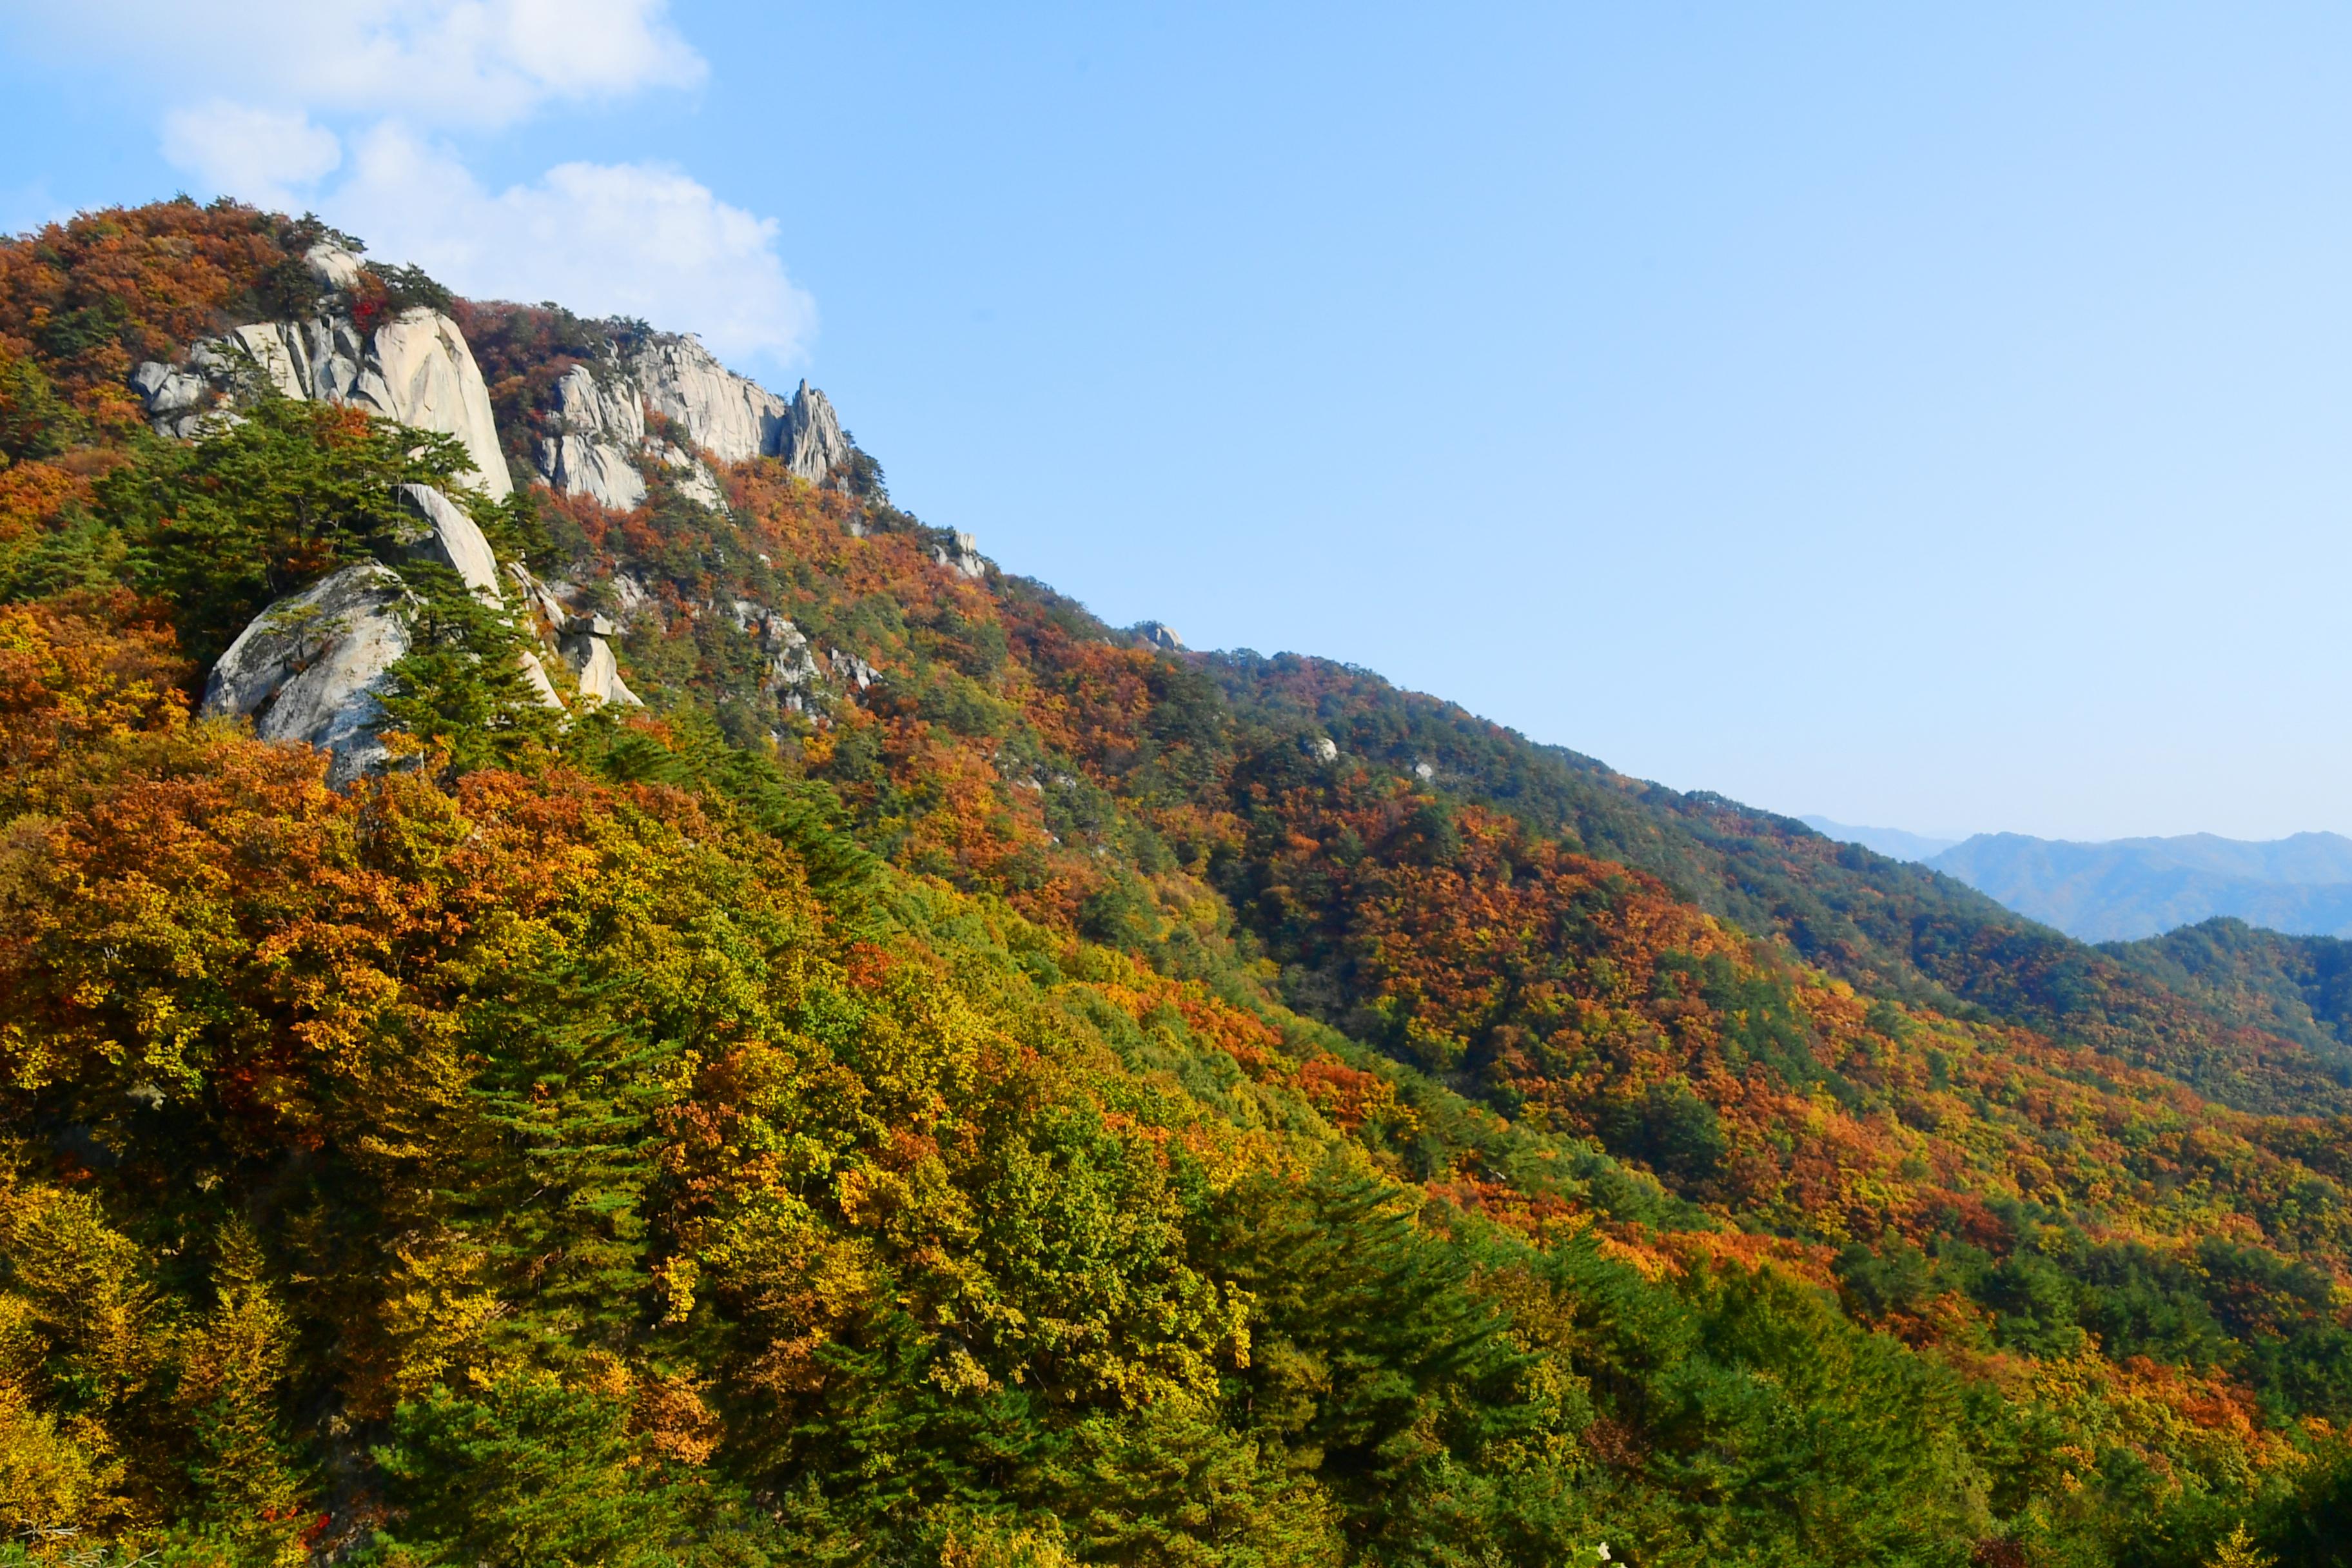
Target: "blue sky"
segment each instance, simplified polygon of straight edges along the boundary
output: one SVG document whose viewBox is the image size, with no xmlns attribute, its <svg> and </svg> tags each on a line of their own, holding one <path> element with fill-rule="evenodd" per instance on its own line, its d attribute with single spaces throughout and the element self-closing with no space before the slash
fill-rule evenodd
<svg viewBox="0 0 2352 1568">
<path fill-rule="evenodd" d="M 0 0 L 0 227 L 185 187 L 310 205 L 462 289 L 631 311 L 691 331 L 763 379 L 824 385 L 906 506 L 1120 622 L 1163 618 L 1196 646 L 1307 650 L 1351 660 L 1635 773 L 1783 809 L 1947 834 L 1997 828 L 2079 837 L 2207 830 L 2250 837 L 2352 824 L 2352 13 L 2329 5 L 1653 6 L 664 5 L 656 0 L 248 0 L 236 6 L 92 0 L 70 8 Z"/>
</svg>

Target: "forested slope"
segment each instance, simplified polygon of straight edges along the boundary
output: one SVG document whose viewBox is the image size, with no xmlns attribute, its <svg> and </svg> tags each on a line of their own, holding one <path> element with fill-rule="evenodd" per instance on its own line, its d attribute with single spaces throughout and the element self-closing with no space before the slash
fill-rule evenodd
<svg viewBox="0 0 2352 1568">
<path fill-rule="evenodd" d="M 1696 904 L 1753 932 L 1779 936 L 1800 956 L 1873 993 L 2023 1025 L 2178 1077 L 2210 1097 L 2252 1109 L 2340 1112 L 2352 1103 L 2352 1052 L 2332 1039 L 2283 1031 L 2242 1014 L 2201 1007 L 2145 969 L 2022 918 L 1955 879 L 1825 837 L 1798 822 L 1706 794 L 1687 795 L 1624 776 L 1572 752 L 1533 744 L 1454 705 L 1394 689 L 1373 674 L 1309 658 L 1244 655 L 1218 660 L 1235 702 L 1277 721 L 1315 724 L 1347 750 L 1402 772 L 1425 764 L 1443 791 L 1506 810 L 1538 831 L 1565 835 L 1598 854 L 1654 872 Z"/>
<path fill-rule="evenodd" d="M 2235 1530 L 2284 1563 L 2341 1563 L 2352 1528 L 2352 1223 L 2333 1037 L 2021 922 L 1962 888 L 1721 801 L 1660 791 L 1329 664 L 1155 649 L 897 509 L 866 453 L 805 476 L 784 449 L 728 459 L 653 406 L 632 506 L 541 483 L 576 395 L 624 386 L 646 328 L 452 300 L 399 268 L 365 269 L 320 304 L 311 224 L 180 203 L 94 215 L 0 247 L 0 1508 L 11 1552 L 43 1561 L 491 1563 L 2200 1563 Z M 512 496 L 467 479 L 473 447 L 268 388 L 168 439 L 129 382 L 232 327 L 328 309 L 354 329 L 438 310 L 473 344 Z M 328 756 L 195 711 L 219 651 L 337 572 L 388 573 L 404 651 L 385 671 L 378 727 L 393 764 L 331 789 Z M 507 584 L 484 591 L 418 553 L 402 486 L 426 486 L 468 514 Z"/>
</svg>

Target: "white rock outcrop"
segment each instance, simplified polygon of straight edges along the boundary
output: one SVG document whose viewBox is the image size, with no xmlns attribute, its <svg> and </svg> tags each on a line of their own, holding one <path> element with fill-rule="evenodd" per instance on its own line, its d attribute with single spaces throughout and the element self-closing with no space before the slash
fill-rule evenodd
<svg viewBox="0 0 2352 1568">
<path fill-rule="evenodd" d="M 945 546 L 935 546 L 933 552 L 934 561 L 968 579 L 977 581 L 984 578 L 987 567 L 985 560 L 978 554 L 975 536 L 969 532 L 956 531 L 951 535 L 952 550 Z"/>
<path fill-rule="evenodd" d="M 338 785 L 383 763 L 389 754 L 375 731 L 384 714 L 379 700 L 392 665 L 409 650 L 409 636 L 403 611 L 410 598 L 396 573 L 376 562 L 349 566 L 275 604 L 249 624 L 217 662 L 207 681 L 202 706 L 204 715 L 250 719 L 262 740 L 310 743 L 331 753 L 328 779 Z"/>
<path fill-rule="evenodd" d="M 543 583 L 520 563 L 509 563 L 507 569 L 510 578 L 520 591 L 525 607 L 544 621 L 546 633 L 551 636 L 562 630 L 569 615 L 554 585 Z"/>
<path fill-rule="evenodd" d="M 830 401 L 803 379 L 791 405 L 788 429 L 773 454 L 783 458 L 790 471 L 812 483 L 818 482 L 848 461 L 852 451 Z"/>
<path fill-rule="evenodd" d="M 834 647 L 827 652 L 834 675 L 846 684 L 853 684 L 861 691 L 869 688 L 879 677 L 879 671 L 862 658 Z"/>
<path fill-rule="evenodd" d="M 221 402 L 234 407 L 253 374 L 285 396 L 355 406 L 415 428 L 457 437 L 477 471 L 467 480 L 494 499 L 505 499 L 512 490 L 484 380 L 460 330 L 446 315 L 418 307 L 384 321 L 363 338 L 351 317 L 332 311 L 303 321 L 254 322 L 197 345 L 184 367 L 143 363 L 131 377 L 159 432 L 182 438 L 199 435 Z"/>
<path fill-rule="evenodd" d="M 541 439 L 538 469 L 551 488 L 625 511 L 644 502 L 647 490 L 642 469 L 648 461 L 668 468 L 677 489 L 710 510 L 723 510 L 727 500 L 716 475 L 693 453 L 652 436 L 647 414 L 666 419 L 688 443 L 727 465 L 761 456 L 782 458 L 791 472 L 815 483 L 848 462 L 852 450 L 828 399 L 803 381 L 790 402 L 726 368 L 692 336 L 656 334 L 603 367 L 574 365 L 558 381 L 549 412 L 550 434 Z"/>
<path fill-rule="evenodd" d="M 824 672 L 807 637 L 790 618 L 749 600 L 736 599 L 731 606 L 736 626 L 754 638 L 769 661 L 761 679 L 761 690 L 780 698 L 781 705 L 791 711 L 808 712 L 823 689 Z"/>
<path fill-rule="evenodd" d="M 541 440 L 539 459 L 540 471 L 551 487 L 562 493 L 585 495 L 615 510 L 630 510 L 644 501 L 647 489 L 636 464 L 646 442 L 643 397 L 633 380 L 620 377 L 609 390 L 588 366 L 574 364 L 557 383 L 550 421 L 555 433 Z"/>
<path fill-rule="evenodd" d="M 328 289 L 348 292 L 356 289 L 363 264 L 357 254 L 338 245 L 321 241 L 309 248 L 303 258 L 306 267 L 318 280 Z"/>
<path fill-rule="evenodd" d="M 649 409 L 677 423 L 691 442 L 727 464 L 779 452 L 792 410 L 785 401 L 749 379 L 728 370 L 691 335 L 656 334 L 640 344 L 625 365 Z"/>
<path fill-rule="evenodd" d="M 543 664 L 535 653 L 526 651 L 520 656 L 526 680 L 541 707 L 562 712 L 565 706 Z"/>
<path fill-rule="evenodd" d="M 496 558 L 488 540 L 472 518 L 437 489 L 413 483 L 399 486 L 399 500 L 422 523 L 422 531 L 404 542 L 413 556 L 439 562 L 454 570 L 476 596 L 494 606 L 503 606 L 504 599 L 498 579 Z"/>
<path fill-rule="evenodd" d="M 594 703 L 617 706 L 643 706 L 623 679 L 608 639 L 620 629 L 606 616 L 593 613 L 572 616 L 558 647 L 574 672 L 581 699 Z"/>
<path fill-rule="evenodd" d="M 411 310 L 376 328 L 359 380 L 344 401 L 366 406 L 404 425 L 457 436 L 476 465 L 480 488 L 493 499 L 505 499 L 512 490 L 484 379 L 460 330 L 446 317 L 429 310 Z"/>
<path fill-rule="evenodd" d="M 727 498 L 718 476 L 709 465 L 672 444 L 666 443 L 657 455 L 670 473 L 670 481 L 677 490 L 689 500 L 709 510 L 723 511 L 727 505 Z"/>
<path fill-rule="evenodd" d="M 1166 652 L 1185 652 L 1186 646 L 1181 637 L 1173 628 L 1156 621 L 1147 621 L 1138 624 L 1132 630 L 1149 647 Z"/>
</svg>

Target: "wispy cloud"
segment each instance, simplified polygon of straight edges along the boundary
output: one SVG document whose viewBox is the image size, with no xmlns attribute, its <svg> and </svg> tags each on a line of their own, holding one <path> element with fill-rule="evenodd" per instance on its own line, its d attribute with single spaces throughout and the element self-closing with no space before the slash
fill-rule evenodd
<svg viewBox="0 0 2352 1568">
<path fill-rule="evenodd" d="M 813 301 L 790 281 L 779 255 L 777 224 L 719 200 L 708 187 L 677 170 L 656 164 L 565 163 L 532 182 L 489 193 L 455 158 L 395 126 L 384 124 L 358 142 L 352 172 L 324 209 L 346 227 L 365 229 L 375 251 L 412 261 L 481 297 L 558 301 L 584 313 L 634 315 L 661 325 L 695 329 L 721 355 L 765 353 L 788 361 L 803 349 L 815 320 Z"/>
<path fill-rule="evenodd" d="M 706 78 L 709 64 L 670 25 L 667 0 L 78 0 L 47 8 L 29 26 L 53 45 L 159 68 L 181 81 L 202 83 L 204 95 L 268 106 L 356 116 L 395 114 L 409 123 L 441 128 L 494 128 L 520 121 L 551 101 L 610 100 L 652 88 L 692 88 Z"/>
<path fill-rule="evenodd" d="M 340 166 L 342 157 L 340 138 L 299 110 L 277 110 L 215 99 L 205 103 L 170 110 L 163 117 L 162 138 L 163 154 L 175 166 L 194 174 L 209 185 L 269 206 L 295 205 L 298 189 L 312 185 Z"/>
</svg>

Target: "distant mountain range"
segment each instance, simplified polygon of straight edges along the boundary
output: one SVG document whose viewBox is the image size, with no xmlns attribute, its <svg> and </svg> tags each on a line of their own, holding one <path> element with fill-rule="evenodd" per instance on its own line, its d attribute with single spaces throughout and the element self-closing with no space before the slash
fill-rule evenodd
<svg viewBox="0 0 2352 1568">
<path fill-rule="evenodd" d="M 2204 834 L 2088 843 L 2043 839 L 2018 834 L 1980 834 L 1957 843 L 1892 829 L 1860 827 L 1807 816 L 1815 830 L 1896 858 L 1913 860 L 1965 882 L 2021 913 L 2090 942 L 2136 941 L 2222 916 L 2287 934 L 2352 936 L 2352 838 L 2326 832 L 2305 833 L 2269 842 L 2239 841 Z"/>
<path fill-rule="evenodd" d="M 1830 838 L 1861 845 L 1890 858 L 1924 863 L 1961 843 L 1961 839 L 1925 836 L 1900 829 L 1848 825 L 1818 816 L 1806 816 L 1799 820 Z"/>
</svg>

